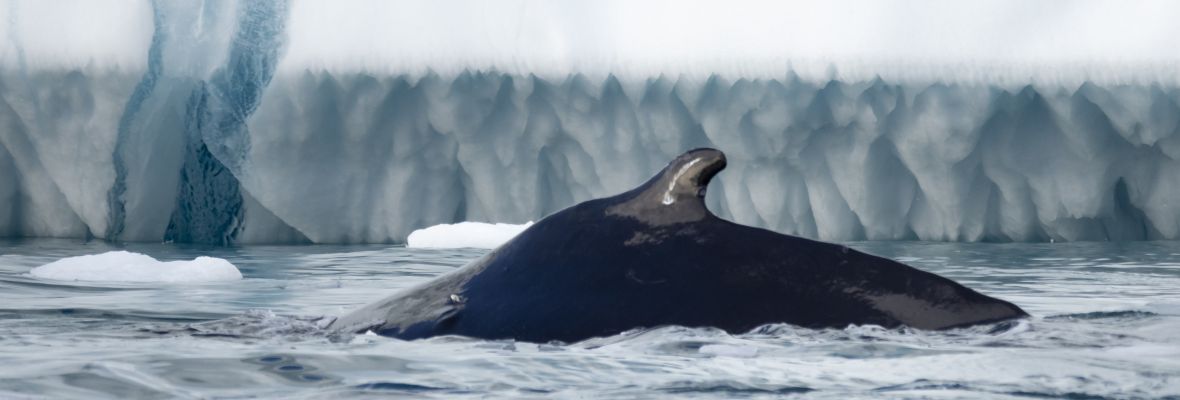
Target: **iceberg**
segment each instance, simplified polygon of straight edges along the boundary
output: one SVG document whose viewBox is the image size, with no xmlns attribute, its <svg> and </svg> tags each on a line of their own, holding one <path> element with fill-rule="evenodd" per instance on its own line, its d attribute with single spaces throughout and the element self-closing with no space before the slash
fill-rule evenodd
<svg viewBox="0 0 1180 400">
<path fill-rule="evenodd" d="M 112 251 L 99 254 L 68 257 L 34 268 L 29 272 L 33 276 L 45 279 L 69 281 L 122 282 L 150 282 L 181 283 L 242 280 L 242 276 L 239 270 L 228 261 L 220 258 L 202 256 L 190 261 L 171 261 L 163 262 L 143 254 L 124 251 Z"/>
<path fill-rule="evenodd" d="M 939 3 L 928 14 L 904 14 L 894 2 L 847 1 L 812 7 L 740 1 L 737 6 L 659 7 L 618 2 L 569 6 L 521 0 L 511 7 L 464 0 L 429 3 L 350 0 L 339 2 L 9 2 L 0 8 L 0 237 L 64 237 L 207 243 L 404 243 L 415 229 L 465 221 L 529 222 L 578 202 L 617 193 L 638 183 L 672 156 L 692 147 L 717 147 L 731 158 L 708 197 L 711 209 L 737 222 L 824 240 L 1052 241 L 1180 239 L 1180 77 L 1171 41 L 1180 31 L 1159 9 L 1180 9 L 1172 3 L 1086 2 L 1049 24 L 1019 1 Z M 1023 37 L 989 24 L 1001 15 L 1033 35 Z M 604 10 L 634 5 L 635 14 L 615 15 Z M 926 39 L 910 42 L 914 29 Z"/>
</svg>

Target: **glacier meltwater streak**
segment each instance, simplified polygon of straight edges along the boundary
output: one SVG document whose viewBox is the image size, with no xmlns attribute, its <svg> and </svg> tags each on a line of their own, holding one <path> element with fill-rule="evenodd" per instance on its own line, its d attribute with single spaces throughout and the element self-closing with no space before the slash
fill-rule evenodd
<svg viewBox="0 0 1180 400">
<path fill-rule="evenodd" d="M 1135 79 L 1106 79 L 1095 73 L 1073 81 L 980 78 L 964 67 L 971 79 L 915 78 L 805 74 L 786 66 L 772 74 L 728 70 L 675 75 L 645 72 L 583 73 L 575 67 L 532 73 L 527 62 L 516 68 L 415 68 L 361 63 L 347 69 L 313 61 L 316 38 L 335 37 L 308 24 L 309 5 L 282 2 L 82 3 L 68 7 L 16 1 L 1 6 L 0 28 L 7 42 L 0 60 L 0 236 L 94 237 L 115 240 L 220 243 L 402 243 L 415 228 L 465 221 L 524 223 L 587 199 L 611 195 L 637 184 L 676 154 L 693 147 L 722 148 L 731 158 L 707 202 L 724 217 L 786 233 L 830 240 L 914 239 L 953 241 L 1038 241 L 1180 239 L 1180 89 L 1175 76 L 1146 73 Z M 106 19 L 124 42 L 108 58 L 51 42 L 30 18 L 81 13 Z M 371 39 L 397 47 L 418 39 L 398 34 Z M 103 7 L 124 7 L 113 16 Z"/>
</svg>

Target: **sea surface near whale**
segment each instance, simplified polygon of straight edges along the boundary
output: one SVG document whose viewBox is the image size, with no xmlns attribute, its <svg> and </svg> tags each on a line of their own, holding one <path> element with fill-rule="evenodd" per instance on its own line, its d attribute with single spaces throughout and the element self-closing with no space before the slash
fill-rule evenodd
<svg viewBox="0 0 1180 400">
<path fill-rule="evenodd" d="M 423 249 L 370 245 L 253 246 L 224 248 L 166 244 L 111 244 L 73 240 L 0 240 L 0 398 L 246 398 L 319 398 L 397 396 L 428 398 L 753 398 L 795 396 L 806 398 L 1156 398 L 1180 395 L 1180 242 L 1066 243 L 1011 243 L 851 242 L 851 246 L 946 276 L 987 294 L 1015 302 L 1035 316 L 1029 320 L 943 332 L 888 330 L 867 326 L 821 331 L 776 324 L 735 335 L 708 328 L 663 327 L 569 344 L 541 344 L 448 337 L 409 342 L 372 335 L 331 336 L 323 330 L 330 318 L 458 267 L 488 251 L 475 249 Z M 208 256 L 228 259 L 242 272 L 243 280 L 178 284 L 52 281 L 28 275 L 30 269 L 62 258 L 115 250 L 133 251 L 166 261 Z"/>
</svg>

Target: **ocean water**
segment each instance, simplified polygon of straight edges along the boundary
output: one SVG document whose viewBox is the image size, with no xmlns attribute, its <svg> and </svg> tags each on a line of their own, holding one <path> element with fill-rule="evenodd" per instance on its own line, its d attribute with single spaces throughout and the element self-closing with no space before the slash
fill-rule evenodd
<svg viewBox="0 0 1180 400">
<path fill-rule="evenodd" d="M 329 336 L 322 328 L 337 315 L 459 267 L 486 251 L 469 249 L 428 250 L 389 246 L 260 246 L 223 248 L 162 244 L 112 244 L 71 240 L 0 241 L 0 398 L 322 398 L 400 396 L 420 398 L 858 398 L 1180 398 L 1180 242 L 985 244 L 906 242 L 862 242 L 849 245 L 952 278 L 979 291 L 1017 303 L 1034 316 L 1027 320 L 941 332 L 859 326 L 825 331 L 771 324 L 741 335 L 703 328 L 662 327 L 573 343 L 531 343 L 446 337 L 410 342 L 370 335 Z M 239 281 L 191 284 L 58 282 L 31 277 L 29 269 L 65 257 L 120 249 L 144 253 L 161 260 L 191 259 L 203 255 L 225 258 L 238 266 L 245 278 Z"/>
</svg>

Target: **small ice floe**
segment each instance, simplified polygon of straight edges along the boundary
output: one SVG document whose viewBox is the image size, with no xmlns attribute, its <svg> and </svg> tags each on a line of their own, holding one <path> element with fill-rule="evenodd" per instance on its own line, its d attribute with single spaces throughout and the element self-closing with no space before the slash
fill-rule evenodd
<svg viewBox="0 0 1180 400">
<path fill-rule="evenodd" d="M 71 257 L 64 258 L 32 269 L 29 274 L 40 278 L 73 281 L 163 282 L 174 283 L 241 280 L 242 276 L 239 270 L 225 259 L 202 256 L 190 261 L 159 261 L 147 255 L 124 251 L 113 251 L 100 254 Z"/>
<path fill-rule="evenodd" d="M 709 344 L 700 347 L 698 351 L 702 354 L 718 356 L 736 357 L 741 358 L 751 358 L 757 356 L 759 348 L 751 346 L 745 346 L 718 344 Z"/>
<path fill-rule="evenodd" d="M 413 231 L 407 238 L 407 247 L 412 248 L 474 248 L 493 249 L 508 241 L 532 225 L 532 221 L 522 224 L 491 223 L 473 222 L 462 222 L 454 224 L 441 224 Z"/>
</svg>

